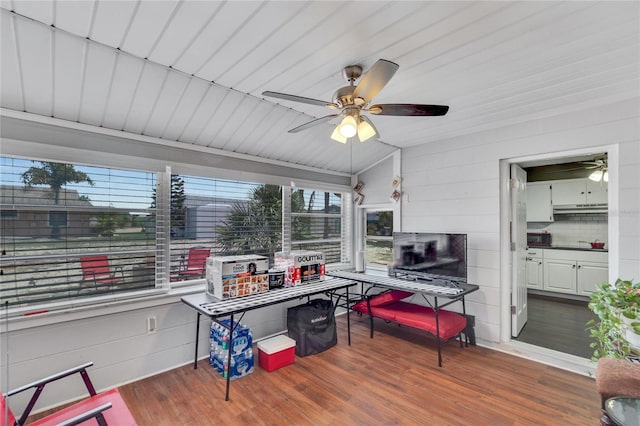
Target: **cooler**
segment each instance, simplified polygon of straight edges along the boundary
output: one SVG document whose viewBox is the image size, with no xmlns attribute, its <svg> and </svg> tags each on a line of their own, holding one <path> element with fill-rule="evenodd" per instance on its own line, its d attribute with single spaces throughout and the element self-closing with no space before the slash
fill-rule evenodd
<svg viewBox="0 0 640 426">
<path fill-rule="evenodd" d="M 269 372 L 273 371 L 277 369 L 294 363 L 295 359 L 295 349 L 296 341 L 284 335 L 279 335 L 259 342 L 257 344 L 259 355 L 259 365 L 264 369 Z"/>
</svg>

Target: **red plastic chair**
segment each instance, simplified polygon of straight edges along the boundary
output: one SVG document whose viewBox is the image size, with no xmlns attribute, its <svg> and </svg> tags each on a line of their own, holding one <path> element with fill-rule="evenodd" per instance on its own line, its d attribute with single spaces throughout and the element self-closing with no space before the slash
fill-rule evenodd
<svg viewBox="0 0 640 426">
<path fill-rule="evenodd" d="M 103 285 L 108 285 L 118 283 L 124 281 L 124 274 L 121 266 L 116 266 L 112 273 L 108 258 L 106 255 L 94 255 L 92 256 L 85 256 L 80 258 L 83 274 L 83 280 L 93 282 L 94 286 Z"/>
<path fill-rule="evenodd" d="M 210 254 L 210 248 L 190 248 L 188 254 L 186 261 L 182 260 L 179 275 L 186 278 L 202 278 L 205 276 L 206 266 L 206 261 Z"/>
<path fill-rule="evenodd" d="M 0 426 L 5 426 L 5 420 L 7 420 L 6 426 L 24 425 L 46 384 L 50 383 L 77 373 L 81 375 L 90 396 L 87 398 L 36 421 L 29 423 L 29 426 L 71 425 L 84 424 L 96 424 L 89 419 L 95 419 L 98 425 L 102 426 L 106 425 L 133 426 L 137 424 L 116 388 L 97 394 L 86 370 L 94 362 L 89 362 L 79 366 L 56 374 L 2 394 L 0 401 Z M 6 405 L 6 398 L 33 388 L 36 389 L 23 413 L 16 419 L 13 413 Z M 8 413 L 8 419 L 5 419 L 5 413 Z"/>
</svg>

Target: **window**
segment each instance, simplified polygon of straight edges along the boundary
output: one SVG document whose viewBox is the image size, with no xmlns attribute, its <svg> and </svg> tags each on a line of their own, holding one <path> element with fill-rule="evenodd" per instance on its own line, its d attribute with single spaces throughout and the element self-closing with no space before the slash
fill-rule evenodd
<svg viewBox="0 0 640 426">
<path fill-rule="evenodd" d="M 2 257 L 0 299 L 8 301 L 11 306 L 25 306 L 89 296 L 120 293 L 155 287 L 155 255 L 157 250 L 154 223 L 155 210 L 152 205 L 156 176 L 152 173 L 2 157 L 0 161 L 0 210 L 5 211 L 16 211 L 12 218 L 2 214 L 2 233 L 0 240 Z"/>
<path fill-rule="evenodd" d="M 171 266 L 170 279 L 174 282 L 204 277 L 203 264 L 193 260 L 203 249 L 208 250 L 211 256 L 226 256 L 252 254 L 265 256 L 272 260 L 274 252 L 282 250 L 282 188 L 279 186 L 174 174 L 171 178 Z"/>
<path fill-rule="evenodd" d="M 4 220 L 5 219 L 17 219 L 17 211 L 15 210 L 0 210 L 0 219 Z"/>
<path fill-rule="evenodd" d="M 291 237 L 290 250 L 300 250 L 323 251 L 326 263 L 337 263 L 345 261 L 345 255 L 351 250 L 345 250 L 343 234 L 343 194 L 323 191 L 292 188 L 290 197 L 291 219 L 290 230 Z"/>
<path fill-rule="evenodd" d="M 365 252 L 366 268 L 376 268 L 381 269 L 392 263 L 393 258 L 392 255 L 393 211 L 366 211 L 366 218 Z"/>
<path fill-rule="evenodd" d="M 158 288 L 168 289 L 172 283 L 199 283 L 205 277 L 207 256 L 254 254 L 267 256 L 272 264 L 275 252 L 286 250 L 315 250 L 325 252 L 327 263 L 343 262 L 350 257 L 350 228 L 346 220 L 351 202 L 350 194 L 296 189 L 281 186 L 171 173 L 169 167 L 165 173 L 160 173 L 0 157 L 0 210 L 2 214 L 0 299 L 9 301 L 12 307 L 32 306 L 95 296 L 134 294 Z"/>
<path fill-rule="evenodd" d="M 49 227 L 53 228 L 66 227 L 67 225 L 67 211 L 49 211 Z"/>
</svg>

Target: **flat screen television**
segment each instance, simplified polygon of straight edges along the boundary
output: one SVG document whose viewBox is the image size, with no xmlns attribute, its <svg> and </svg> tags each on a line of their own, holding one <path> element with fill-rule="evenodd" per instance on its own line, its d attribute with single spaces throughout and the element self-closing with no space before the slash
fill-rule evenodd
<svg viewBox="0 0 640 426">
<path fill-rule="evenodd" d="M 412 278 L 420 278 L 431 280 L 451 281 L 453 283 L 466 283 L 467 277 L 467 234 L 438 233 L 399 232 L 393 232 L 393 273 L 397 276 Z"/>
</svg>

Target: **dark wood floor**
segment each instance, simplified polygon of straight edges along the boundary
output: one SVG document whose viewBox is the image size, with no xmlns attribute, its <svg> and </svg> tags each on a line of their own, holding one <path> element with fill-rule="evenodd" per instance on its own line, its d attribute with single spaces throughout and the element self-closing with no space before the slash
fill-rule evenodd
<svg viewBox="0 0 640 426">
<path fill-rule="evenodd" d="M 593 355 L 593 350 L 590 346 L 591 341 L 587 327 L 587 322 L 596 317 L 587 306 L 588 302 L 585 302 L 528 294 L 528 321 L 516 340 L 574 355 L 589 359 Z"/>
<path fill-rule="evenodd" d="M 252 374 L 232 382 L 230 401 L 224 402 L 225 381 L 203 360 L 196 371 L 189 365 L 121 387 L 120 392 L 140 425 L 336 425 L 598 425 L 600 399 L 596 391 L 594 379 L 477 346 L 461 349 L 457 342 L 449 342 L 443 349 L 444 363 L 442 368 L 438 368 L 435 341 L 424 332 L 377 321 L 378 331 L 373 339 L 369 339 L 367 321 L 352 315 L 352 346 L 347 345 L 345 316 L 338 318 L 338 345 L 320 354 L 296 359 L 294 364 L 269 373 L 257 366 Z"/>
</svg>

